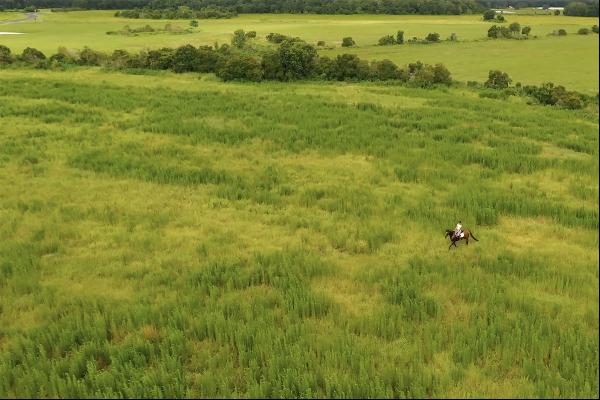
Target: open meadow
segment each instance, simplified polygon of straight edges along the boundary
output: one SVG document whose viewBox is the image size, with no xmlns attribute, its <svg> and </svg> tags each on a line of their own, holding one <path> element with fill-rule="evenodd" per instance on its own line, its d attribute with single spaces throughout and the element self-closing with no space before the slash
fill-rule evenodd
<svg viewBox="0 0 600 400">
<path fill-rule="evenodd" d="M 538 38 L 527 40 L 487 40 L 487 31 L 493 23 L 483 21 L 480 15 L 447 16 L 359 15 L 300 15 L 248 14 L 229 19 L 214 20 L 199 20 L 199 26 L 190 33 L 141 34 L 137 36 L 107 35 L 106 32 L 120 30 L 127 25 L 135 29 L 147 25 L 158 29 L 170 24 L 175 27 L 188 28 L 189 20 L 153 20 L 116 18 L 113 11 L 53 12 L 44 9 L 37 20 L 3 26 L 0 30 L 27 33 L 23 35 L 0 36 L 0 43 L 20 53 L 25 47 L 34 47 L 51 56 L 61 46 L 78 50 L 88 45 L 96 50 L 111 51 L 118 49 L 137 51 L 149 48 L 174 47 L 189 43 L 196 46 L 229 43 L 233 32 L 238 29 L 258 32 L 257 41 L 264 41 L 265 36 L 272 32 L 299 37 L 313 44 L 323 40 L 326 46 L 319 52 L 324 55 L 336 55 L 342 53 L 357 53 L 362 59 L 375 60 L 389 59 L 398 64 L 420 61 L 433 64 L 441 62 L 451 70 L 455 79 L 463 81 L 483 81 L 491 69 L 499 69 L 509 74 L 516 83 L 537 84 L 548 82 L 564 85 L 569 89 L 594 94 L 598 92 L 598 47 L 598 35 L 576 35 L 578 29 L 598 24 L 598 18 L 537 15 L 507 15 L 506 25 L 515 22 L 532 27 L 532 35 Z M 454 32 L 459 41 L 433 44 L 408 44 L 401 46 L 377 46 L 378 39 L 387 34 L 394 34 L 399 30 L 404 30 L 406 39 L 414 37 L 424 38 L 428 33 L 437 32 L 444 41 Z M 356 48 L 340 48 L 342 37 L 351 36 L 357 44 Z M 567 37 L 547 36 L 558 29 L 566 29 Z M 0 19 L 17 13 L 0 13 Z"/>
<path fill-rule="evenodd" d="M 139 75 L 76 67 L 61 71 L 9 68 L 0 73 L 0 397 L 563 397 L 598 397 L 598 177 L 598 105 L 576 110 L 530 104 L 523 96 L 500 100 L 481 97 L 478 90 L 459 85 L 448 88 L 418 89 L 391 83 L 222 83 L 212 75 L 149 72 Z M 460 220 L 479 240 L 449 251 L 443 232 Z M 68 45 L 94 44 L 83 36 L 66 43 L 62 35 L 55 42 Z M 223 20 L 222 36 L 239 24 Z"/>
</svg>

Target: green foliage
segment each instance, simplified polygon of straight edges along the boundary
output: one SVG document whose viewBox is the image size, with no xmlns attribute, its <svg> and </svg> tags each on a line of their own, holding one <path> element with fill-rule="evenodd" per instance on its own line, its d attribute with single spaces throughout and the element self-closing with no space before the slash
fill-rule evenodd
<svg viewBox="0 0 600 400">
<path fill-rule="evenodd" d="M 12 57 L 10 48 L 7 47 L 3 45 L 0 45 L 0 64 L 8 64 L 12 63 L 13 59 Z"/>
<path fill-rule="evenodd" d="M 391 35 L 386 35 L 382 37 L 381 37 L 378 42 L 378 45 L 383 46 L 389 45 L 393 45 L 397 44 L 397 42 L 395 38 Z"/>
<path fill-rule="evenodd" d="M 488 75 L 488 79 L 483 86 L 490 88 L 495 89 L 503 89 L 508 88 L 512 80 L 507 73 L 497 70 L 490 70 Z"/>
<path fill-rule="evenodd" d="M 277 44 L 279 44 L 286 40 L 290 39 L 288 36 L 276 33 L 269 33 L 266 37 L 266 39 L 270 42 Z"/>
<path fill-rule="evenodd" d="M 556 105 L 564 108 L 573 109 L 577 109 L 581 108 L 585 105 L 585 101 L 582 95 L 573 91 L 568 91 L 561 85 L 556 86 L 552 83 L 546 83 L 540 86 L 525 86 L 523 89 L 525 93 L 533 97 L 542 104 L 549 105 Z"/>
<path fill-rule="evenodd" d="M 483 20 L 486 21 L 490 21 L 495 19 L 496 18 L 496 14 L 495 10 L 489 9 L 483 13 Z"/>
<path fill-rule="evenodd" d="M 521 34 L 527 36 L 531 33 L 532 28 L 529 26 L 524 26 L 522 29 Z"/>
<path fill-rule="evenodd" d="M 590 33 L 590 29 L 588 28 L 580 28 L 577 32 L 578 35 L 589 35 Z"/>
<path fill-rule="evenodd" d="M 241 55 L 232 55 L 225 60 L 217 71 L 217 76 L 226 81 L 236 80 L 249 81 L 260 81 L 263 77 L 263 72 L 260 61 L 256 57 Z"/>
<path fill-rule="evenodd" d="M 342 40 L 342 47 L 352 47 L 356 45 L 355 41 L 351 38 L 353 37 L 344 37 Z"/>
<path fill-rule="evenodd" d="M 236 30 L 233 34 L 231 41 L 232 46 L 236 47 L 237 48 L 242 48 L 244 47 L 247 40 L 247 39 L 246 35 L 244 31 L 240 29 L 241 30 Z"/>
<path fill-rule="evenodd" d="M 426 36 L 425 40 L 428 42 L 439 42 L 440 40 L 440 36 L 439 34 L 434 32 L 435 33 L 430 33 Z"/>
<path fill-rule="evenodd" d="M 20 60 L 27 63 L 36 65 L 41 63 L 42 62 L 46 59 L 46 56 L 40 51 L 34 48 L 27 47 L 23 51 L 20 57 Z M 6 50 L 3 51 L 6 52 Z"/>
<path fill-rule="evenodd" d="M 66 73 L 11 66 L 0 73 L 0 186 L 0 294 L 0 397 L 79 398 L 187 398 L 389 398 L 506 397 L 594 398 L 598 392 L 598 118 L 594 107 L 572 110 L 478 97 L 479 89 L 455 87 L 424 90 L 390 83 L 274 82 L 229 84 L 166 72 L 150 76 L 133 76 L 97 68 L 76 68 Z M 479 240 L 449 252 L 443 234 L 459 217 Z M 403 71 L 407 75 L 436 70 L 417 63 Z M 394 64 L 384 62 L 380 71 L 394 71 Z M 110 56 L 126 60 L 125 51 Z M 323 57 L 316 64 L 336 62 Z"/>
<path fill-rule="evenodd" d="M 398 31 L 396 34 L 396 43 L 399 44 L 403 44 L 404 42 L 404 31 Z"/>
</svg>

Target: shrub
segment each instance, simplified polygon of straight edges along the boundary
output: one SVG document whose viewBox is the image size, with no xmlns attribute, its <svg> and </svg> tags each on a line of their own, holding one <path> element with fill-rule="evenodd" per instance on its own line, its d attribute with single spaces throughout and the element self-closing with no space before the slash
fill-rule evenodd
<svg viewBox="0 0 600 400">
<path fill-rule="evenodd" d="M 458 39 L 456 33 L 451 33 L 450 38 L 449 36 L 448 41 L 457 41 Z"/>
<path fill-rule="evenodd" d="M 256 38 L 257 34 L 256 31 L 248 31 L 250 32 L 246 32 L 245 36 L 247 37 L 245 38 Z"/>
<path fill-rule="evenodd" d="M 404 42 L 404 31 L 398 31 L 396 35 L 396 42 L 399 44 L 403 44 Z"/>
<path fill-rule="evenodd" d="M 557 16 L 561 15 L 561 11 L 559 10 L 555 10 L 554 13 L 555 16 Z"/>
<path fill-rule="evenodd" d="M 585 105 L 584 96 L 574 91 L 568 91 L 562 86 L 556 86 L 552 83 L 546 83 L 539 86 L 525 86 L 523 89 L 525 93 L 535 98 L 539 103 L 547 105 L 555 105 L 566 108 L 573 109 L 581 108 Z"/>
<path fill-rule="evenodd" d="M 192 20 L 189 25 L 192 27 L 194 27 L 194 28 L 199 26 L 199 24 L 197 20 Z"/>
<path fill-rule="evenodd" d="M 361 60 L 357 55 L 351 54 L 343 54 L 336 57 L 332 70 L 330 70 L 331 75 L 328 76 L 328 79 L 335 79 L 340 81 L 347 80 L 365 80 L 371 78 L 371 71 L 368 62 Z"/>
<path fill-rule="evenodd" d="M 198 51 L 193 45 L 187 44 L 176 49 L 172 61 L 172 68 L 174 72 L 179 73 L 192 71 L 196 71 L 196 60 L 198 56 Z"/>
<path fill-rule="evenodd" d="M 494 25 L 488 29 L 488 37 L 497 39 L 500 38 L 507 38 L 511 37 L 511 33 L 509 29 L 505 27 L 501 26 Z"/>
<path fill-rule="evenodd" d="M 564 29 L 559 29 L 557 32 L 558 36 L 566 36 L 567 34 L 566 30 Z"/>
<path fill-rule="evenodd" d="M 325 41 L 320 40 L 317 42 L 317 46 L 320 47 L 326 46 L 324 45 L 326 44 Z"/>
<path fill-rule="evenodd" d="M 152 50 L 148 51 L 146 58 L 146 67 L 151 69 L 155 69 L 164 70 L 173 68 L 174 59 L 176 50 L 169 48 L 162 48 L 158 50 Z"/>
<path fill-rule="evenodd" d="M 257 59 L 253 57 L 244 55 L 232 55 L 221 65 L 217 71 L 217 76 L 226 81 L 238 80 L 245 81 L 261 81 L 263 77 L 263 72 L 261 62 Z"/>
<path fill-rule="evenodd" d="M 592 32 L 598 34 L 599 32 L 599 26 L 597 25 L 593 25 L 591 29 Z"/>
<path fill-rule="evenodd" d="M 372 63 L 373 78 L 383 81 L 398 79 L 400 76 L 398 66 L 391 61 L 386 59 L 387 60 L 376 61 Z"/>
<path fill-rule="evenodd" d="M 425 40 L 428 42 L 439 42 L 440 40 L 440 36 L 439 34 L 434 32 L 435 33 L 430 33 L 426 36 Z"/>
<path fill-rule="evenodd" d="M 512 34 L 517 34 L 521 31 L 521 27 L 519 23 L 518 22 L 514 22 L 509 25 L 509 29 Z"/>
<path fill-rule="evenodd" d="M 346 37 L 342 39 L 342 47 L 350 47 L 355 46 L 355 41 L 351 38 L 353 37 Z"/>
<path fill-rule="evenodd" d="M 98 66 L 102 64 L 106 59 L 106 55 L 100 52 L 94 50 L 86 46 L 80 53 L 78 58 L 77 63 L 81 65 L 94 66 Z"/>
<path fill-rule="evenodd" d="M 439 63 L 434 66 L 433 71 L 434 69 L 434 83 L 443 84 L 449 85 L 452 82 L 451 73 L 443 64 Z"/>
<path fill-rule="evenodd" d="M 288 36 L 276 33 L 269 33 L 266 37 L 267 41 L 278 44 L 283 42 L 285 40 L 290 38 Z"/>
<path fill-rule="evenodd" d="M 312 45 L 300 40 L 286 40 L 281 45 L 278 51 L 278 54 L 283 71 L 284 76 L 286 80 L 300 79 L 311 76 L 314 72 L 317 53 L 316 49 Z"/>
<path fill-rule="evenodd" d="M 391 35 L 386 35 L 382 37 L 381 37 L 378 42 L 378 45 L 383 46 L 389 45 L 393 45 L 397 44 L 396 39 Z"/>
<path fill-rule="evenodd" d="M 40 51 L 34 48 L 27 47 L 23 51 L 20 57 L 21 60 L 27 63 L 34 64 L 38 64 L 47 58 L 46 57 L 41 51 Z"/>
<path fill-rule="evenodd" d="M 497 89 L 503 89 L 507 88 L 512 81 L 508 74 L 498 70 L 490 70 L 488 75 L 488 79 L 483 86 L 490 88 Z"/>
<path fill-rule="evenodd" d="M 0 64 L 9 64 L 13 61 L 10 48 L 7 47 L 3 45 L 0 45 Z"/>
<path fill-rule="evenodd" d="M 529 26 L 524 26 L 522 29 L 521 33 L 526 36 L 530 36 L 529 35 L 531 31 L 531 27 Z"/>
<path fill-rule="evenodd" d="M 499 14 L 499 15 L 496 16 L 496 20 L 501 23 L 505 22 L 505 18 L 504 16 Z"/>
<path fill-rule="evenodd" d="M 577 33 L 579 35 L 588 35 L 590 33 L 590 29 L 586 28 L 580 28 Z"/>
<path fill-rule="evenodd" d="M 245 33 L 243 30 L 239 29 L 234 32 L 231 41 L 232 46 L 239 48 L 243 48 L 245 45 L 247 38 Z"/>
<path fill-rule="evenodd" d="M 483 12 L 483 20 L 485 21 L 489 21 L 495 19 L 496 15 L 496 13 L 494 10 L 490 9 L 487 10 Z"/>
</svg>

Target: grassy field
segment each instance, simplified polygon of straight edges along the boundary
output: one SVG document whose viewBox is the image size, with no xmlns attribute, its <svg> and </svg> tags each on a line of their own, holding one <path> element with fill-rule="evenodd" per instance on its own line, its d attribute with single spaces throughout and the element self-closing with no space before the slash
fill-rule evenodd
<svg viewBox="0 0 600 400">
<path fill-rule="evenodd" d="M 235 29 L 256 30 L 261 41 L 270 32 L 299 36 L 313 44 L 323 39 L 331 49 L 323 50 L 322 54 L 333 55 L 343 52 L 355 52 L 367 59 L 389 59 L 401 65 L 419 60 L 429 63 L 443 62 L 458 80 L 485 80 L 490 69 L 504 70 L 517 82 L 536 84 L 549 81 L 564 85 L 568 88 L 592 94 L 598 92 L 598 35 L 579 36 L 575 34 L 579 28 L 598 24 L 598 18 L 588 18 L 557 16 L 507 16 L 508 21 L 532 26 L 532 35 L 537 35 L 538 39 L 526 41 L 502 40 L 486 40 L 487 31 L 491 24 L 481 21 L 481 16 L 405 16 L 371 15 L 335 16 L 317 15 L 242 15 L 236 18 L 223 20 L 202 20 L 193 34 L 171 34 L 130 36 L 106 35 L 107 31 L 119 30 L 125 26 L 138 27 L 148 24 L 154 27 L 163 27 L 167 23 L 187 28 L 187 20 L 132 20 L 113 17 L 113 11 L 53 13 L 44 11 L 37 22 L 7 25 L 4 30 L 28 33 L 24 35 L 0 37 L 0 42 L 17 51 L 29 46 L 38 48 L 48 54 L 54 53 L 59 46 L 80 49 L 87 45 L 99 50 L 111 51 L 118 48 L 137 51 L 147 48 L 182 45 L 187 43 L 211 45 L 216 42 L 228 44 Z M 376 46 L 378 39 L 385 34 L 393 34 L 404 29 L 407 39 L 416 36 L 422 38 L 431 32 L 438 32 L 444 40 L 453 33 L 458 34 L 459 43 L 448 42 L 432 45 Z M 356 49 L 340 48 L 341 39 L 346 36 L 352 36 L 358 45 Z M 548 34 L 560 28 L 567 30 L 568 37 L 549 37 Z"/>
<path fill-rule="evenodd" d="M 504 101 L 479 97 L 479 92 L 459 87 L 427 90 L 380 84 L 300 83 L 223 84 L 210 75 L 127 75 L 90 68 L 64 71 L 6 70 L 0 71 L 0 357 L 0 397 L 263 397 L 598 397 L 598 255 L 598 108 L 573 111 L 527 104 L 523 97 Z M 442 233 L 459 219 L 480 240 L 450 251 Z"/>
</svg>

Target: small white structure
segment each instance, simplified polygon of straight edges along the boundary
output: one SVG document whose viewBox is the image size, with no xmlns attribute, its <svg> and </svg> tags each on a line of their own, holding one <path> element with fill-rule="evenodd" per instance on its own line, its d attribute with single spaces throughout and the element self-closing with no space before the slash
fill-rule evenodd
<svg viewBox="0 0 600 400">
<path fill-rule="evenodd" d="M 564 7 L 548 7 L 548 10 L 558 10 L 563 11 L 564 9 Z"/>
</svg>

